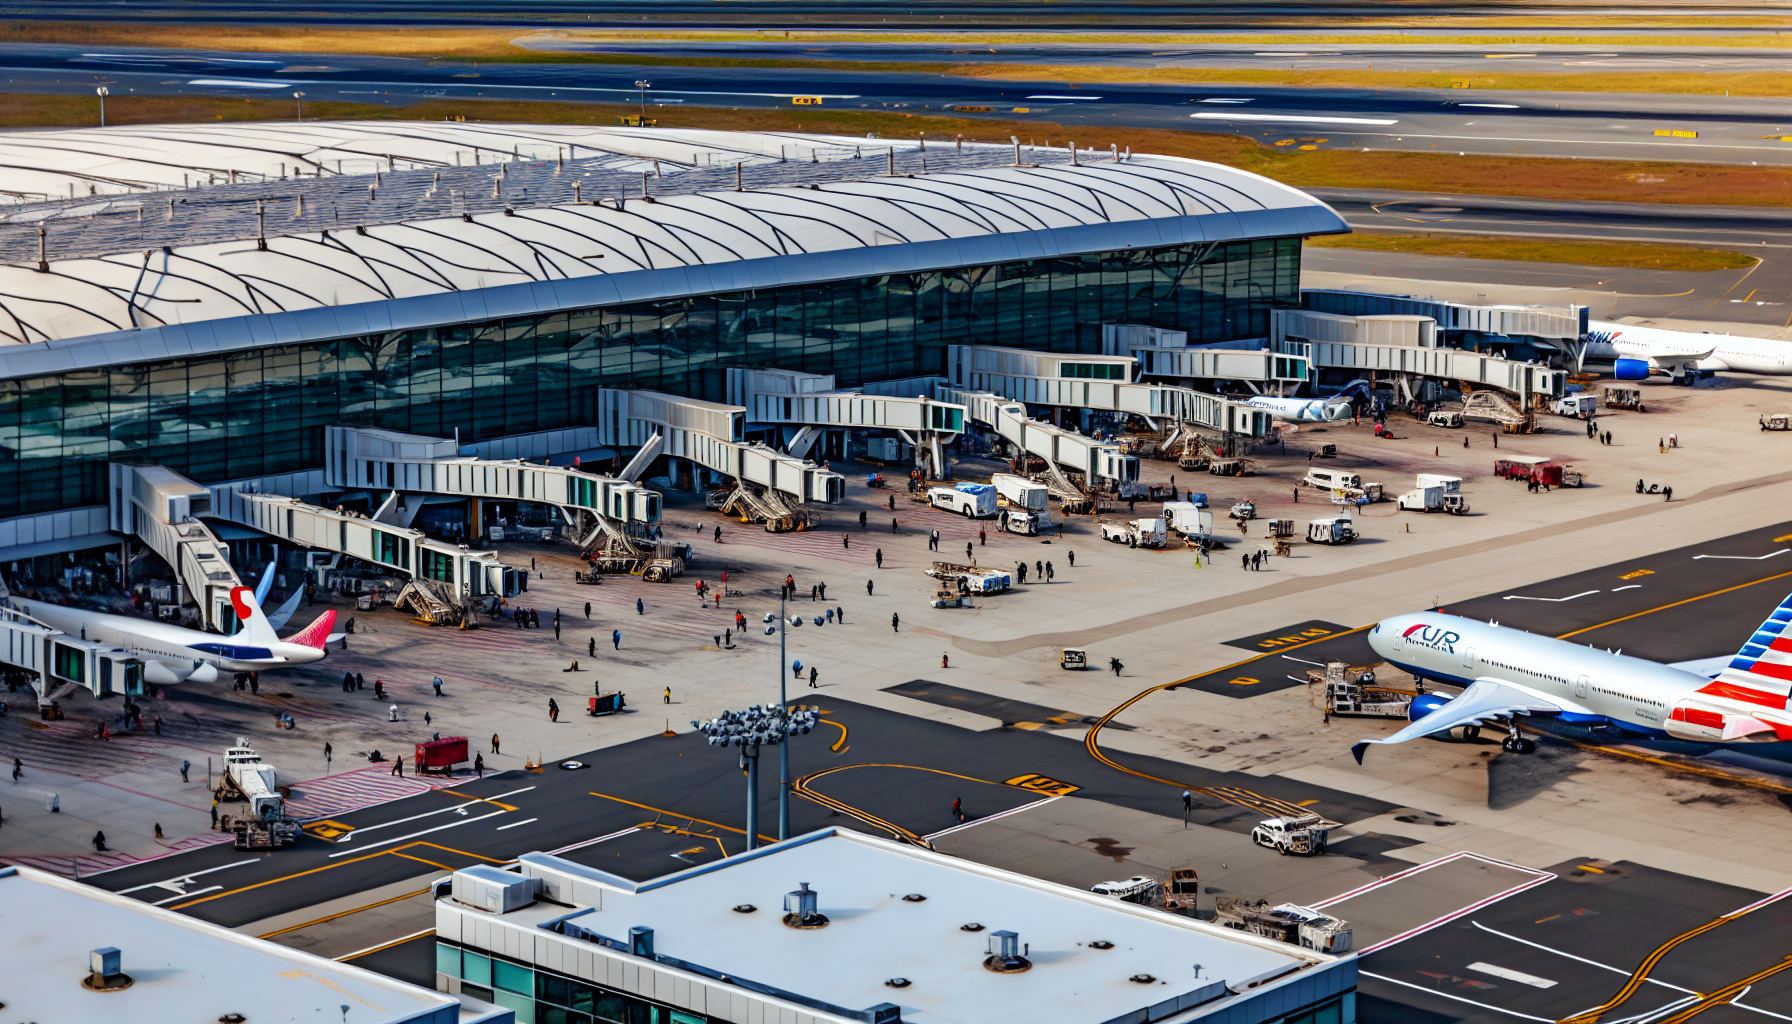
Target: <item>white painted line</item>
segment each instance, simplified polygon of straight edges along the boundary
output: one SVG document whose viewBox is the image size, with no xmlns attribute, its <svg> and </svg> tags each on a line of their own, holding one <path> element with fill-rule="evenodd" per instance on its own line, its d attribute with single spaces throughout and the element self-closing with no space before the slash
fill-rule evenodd
<svg viewBox="0 0 1792 1024">
<path fill-rule="evenodd" d="M 208 79 L 197 79 L 186 82 L 190 86 L 207 86 L 260 89 L 282 89 L 291 83 L 278 81 L 271 82 L 254 80 Z"/>
<path fill-rule="evenodd" d="M 424 835 L 497 816 L 508 812 L 500 810 L 491 813 L 438 826 L 352 850 L 342 851 L 329 855 L 329 860 L 398 843 Z"/>
<path fill-rule="evenodd" d="M 1022 805 L 994 814 L 968 821 L 941 831 L 924 836 L 923 838 L 930 841 L 956 832 L 965 829 L 1028 810 L 1043 806 L 1061 798 L 1056 795 Z"/>
<path fill-rule="evenodd" d="M 1280 51 L 1255 52 L 1253 56 L 1266 57 L 1299 57 L 1322 56 L 1338 56 L 1338 52 L 1281 51 Z"/>
<path fill-rule="evenodd" d="M 1560 603 L 1573 600 L 1585 596 L 1602 592 L 1596 589 L 1587 591 L 1561 598 L 1547 598 L 1510 595 L 1504 596 L 1501 600 L 1525 600 Z"/>
<path fill-rule="evenodd" d="M 1715 555 L 1703 555 L 1693 556 L 1693 560 L 1709 559 L 1752 560 L 1765 560 L 1792 551 L 1792 548 L 1783 548 L 1777 551 L 1761 556 L 1737 556 Z"/>
<path fill-rule="evenodd" d="M 1547 989 L 1556 986 L 1558 982 L 1500 966 L 1478 961 L 1467 965 L 1468 969 L 1541 989 Z"/>
<path fill-rule="evenodd" d="M 149 883 L 117 891 L 120 896 L 145 889 L 158 887 L 169 888 L 182 884 L 189 884 L 193 878 L 230 868 L 259 862 L 259 857 L 235 862 L 217 867 L 202 870 L 180 875 L 161 881 Z"/>
<path fill-rule="evenodd" d="M 185 893 L 181 893 L 150 903 L 153 906 L 160 906 L 181 899 L 188 897 L 223 889 L 222 885 L 215 885 L 206 888 L 200 889 Z"/>
<path fill-rule="evenodd" d="M 1328 124 L 1352 124 L 1385 126 L 1400 123 L 1395 119 L 1382 119 L 1308 115 L 1255 114 L 1243 113 L 1232 114 L 1213 112 L 1200 112 L 1189 115 L 1191 118 L 1216 120 Z"/>
<path fill-rule="evenodd" d="M 1499 109 L 1519 109 L 1519 105 L 1515 104 L 1497 103 L 1460 103 L 1456 106 L 1463 107 L 1486 108 Z"/>
<path fill-rule="evenodd" d="M 1739 1003 L 1739 997 L 1728 1000 L 1728 1005 L 1784 1020 L 1792 1021 L 1792 1016 L 1788 1016 L 1745 1004 Z"/>
<path fill-rule="evenodd" d="M 340 957 L 334 958 L 336 962 L 347 962 L 381 949 L 417 939 L 435 933 L 434 927 L 413 933 L 394 940 L 389 940 Z"/>
<path fill-rule="evenodd" d="M 1219 104 L 1246 104 L 1254 101 L 1254 98 L 1216 97 L 1201 99 L 1200 103 Z"/>
<path fill-rule="evenodd" d="M 539 818 L 531 818 L 525 820 L 498 827 L 495 831 L 502 831 L 522 826 L 539 820 Z"/>
<path fill-rule="evenodd" d="M 1546 1018 L 1525 1014 L 1439 991 L 1429 987 L 1409 983 L 1366 971 L 1358 971 L 1363 976 L 1373 978 L 1377 980 L 1418 990 L 1441 998 L 1469 1004 L 1489 1010 L 1523 1019 L 1554 1024 L 1553 1018 Z"/>
<path fill-rule="evenodd" d="M 1475 928 L 1494 935 L 1618 974 L 1627 975 L 1633 973 L 1633 969 L 1616 967 L 1573 954 L 1488 927 L 1478 922 L 1470 922 Z M 1648 982 L 1682 992 L 1699 995 L 1689 989 L 1649 977 Z"/>
<path fill-rule="evenodd" d="M 357 828 L 337 840 L 338 844 L 352 841 L 355 836 L 393 825 L 405 823 L 445 813 L 454 812 L 464 813 L 466 808 L 481 803 L 498 800 L 533 790 L 535 785 L 508 792 L 489 798 L 474 799 L 460 804 L 414 815 L 408 817 Z"/>
<path fill-rule="evenodd" d="M 1637 589 L 1641 588 L 1641 585 L 1634 585 L 1634 584 L 1612 589 L 1611 593 L 1614 593 L 1630 589 Z"/>
<path fill-rule="evenodd" d="M 548 851 L 549 855 L 557 855 L 597 844 L 632 833 L 640 831 L 639 827 L 631 826 L 602 836 L 568 845 L 563 847 Z"/>
<path fill-rule="evenodd" d="M 1031 100 L 1087 101 L 1096 101 L 1103 98 L 1100 96 L 1078 95 L 1074 96 L 1066 95 L 1030 95 L 1025 98 Z"/>
</svg>

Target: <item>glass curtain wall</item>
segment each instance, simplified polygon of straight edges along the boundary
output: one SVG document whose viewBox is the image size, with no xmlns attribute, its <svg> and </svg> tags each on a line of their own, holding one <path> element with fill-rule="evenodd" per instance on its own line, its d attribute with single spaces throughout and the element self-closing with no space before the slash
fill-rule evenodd
<svg viewBox="0 0 1792 1024">
<path fill-rule="evenodd" d="M 205 483 L 323 466 L 323 427 L 353 425 L 478 440 L 589 423 L 598 387 L 639 387 L 721 402 L 728 366 L 769 366 L 836 375 L 841 386 L 944 372 L 946 345 L 982 343 L 1070 353 L 1099 351 L 1098 334 L 1080 327 L 1104 323 L 1138 323 L 1184 330 L 1197 342 L 1267 337 L 1269 309 L 1298 307 L 1299 238 L 1284 238 L 1082 255 L 607 307 L 261 349 L 212 357 L 114 367 L 0 382 L 0 518 L 104 503 L 107 461 L 157 462 Z"/>
</svg>

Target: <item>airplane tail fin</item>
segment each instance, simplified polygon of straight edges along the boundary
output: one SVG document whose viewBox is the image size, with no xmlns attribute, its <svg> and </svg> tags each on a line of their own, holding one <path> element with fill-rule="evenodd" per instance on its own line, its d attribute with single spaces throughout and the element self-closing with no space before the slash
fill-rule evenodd
<svg viewBox="0 0 1792 1024">
<path fill-rule="evenodd" d="M 1718 693 L 1751 703 L 1784 708 L 1792 691 L 1792 596 L 1788 596 L 1767 618 L 1730 661 L 1701 692 Z"/>
<path fill-rule="evenodd" d="M 1370 386 L 1368 381 L 1360 378 L 1349 383 L 1334 396 L 1334 400 L 1346 400 L 1361 396 L 1366 397 L 1369 392 Z"/>
<path fill-rule="evenodd" d="M 247 643 L 266 646 L 278 641 L 277 633 L 263 612 L 253 590 L 248 587 L 239 586 L 231 590 L 230 599 L 241 626 L 238 636 Z"/>
<path fill-rule="evenodd" d="M 286 642 L 305 646 L 320 650 L 324 648 L 330 636 L 336 620 L 336 611 L 332 609 L 326 611 L 303 630 L 286 638 Z"/>
</svg>

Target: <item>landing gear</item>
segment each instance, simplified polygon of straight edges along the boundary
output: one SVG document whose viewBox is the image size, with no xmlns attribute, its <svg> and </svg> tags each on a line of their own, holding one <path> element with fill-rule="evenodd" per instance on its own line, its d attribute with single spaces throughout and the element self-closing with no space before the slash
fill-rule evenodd
<svg viewBox="0 0 1792 1024">
<path fill-rule="evenodd" d="M 1515 720 L 1510 720 L 1507 725 L 1509 735 L 1502 742 L 1502 749 L 1508 752 L 1523 754 L 1529 754 L 1534 752 L 1536 748 L 1535 741 L 1522 736 Z"/>
</svg>

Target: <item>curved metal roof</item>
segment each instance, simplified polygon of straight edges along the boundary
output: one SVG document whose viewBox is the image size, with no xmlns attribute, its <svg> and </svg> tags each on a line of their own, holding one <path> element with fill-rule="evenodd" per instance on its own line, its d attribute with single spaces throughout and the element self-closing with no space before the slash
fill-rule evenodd
<svg viewBox="0 0 1792 1024">
<path fill-rule="evenodd" d="M 1 207 L 0 280 L 0 376 L 622 302 L 1120 249 L 1348 231 L 1325 203 L 1266 178 L 1224 166 L 1171 157 L 933 143 L 778 134 L 445 123 L 305 123 L 27 132 L 0 138 L 0 192 L 56 172 L 93 175 L 95 196 Z M 167 189 L 177 167 L 238 183 Z M 345 151 L 388 169 L 332 164 Z"/>
</svg>

